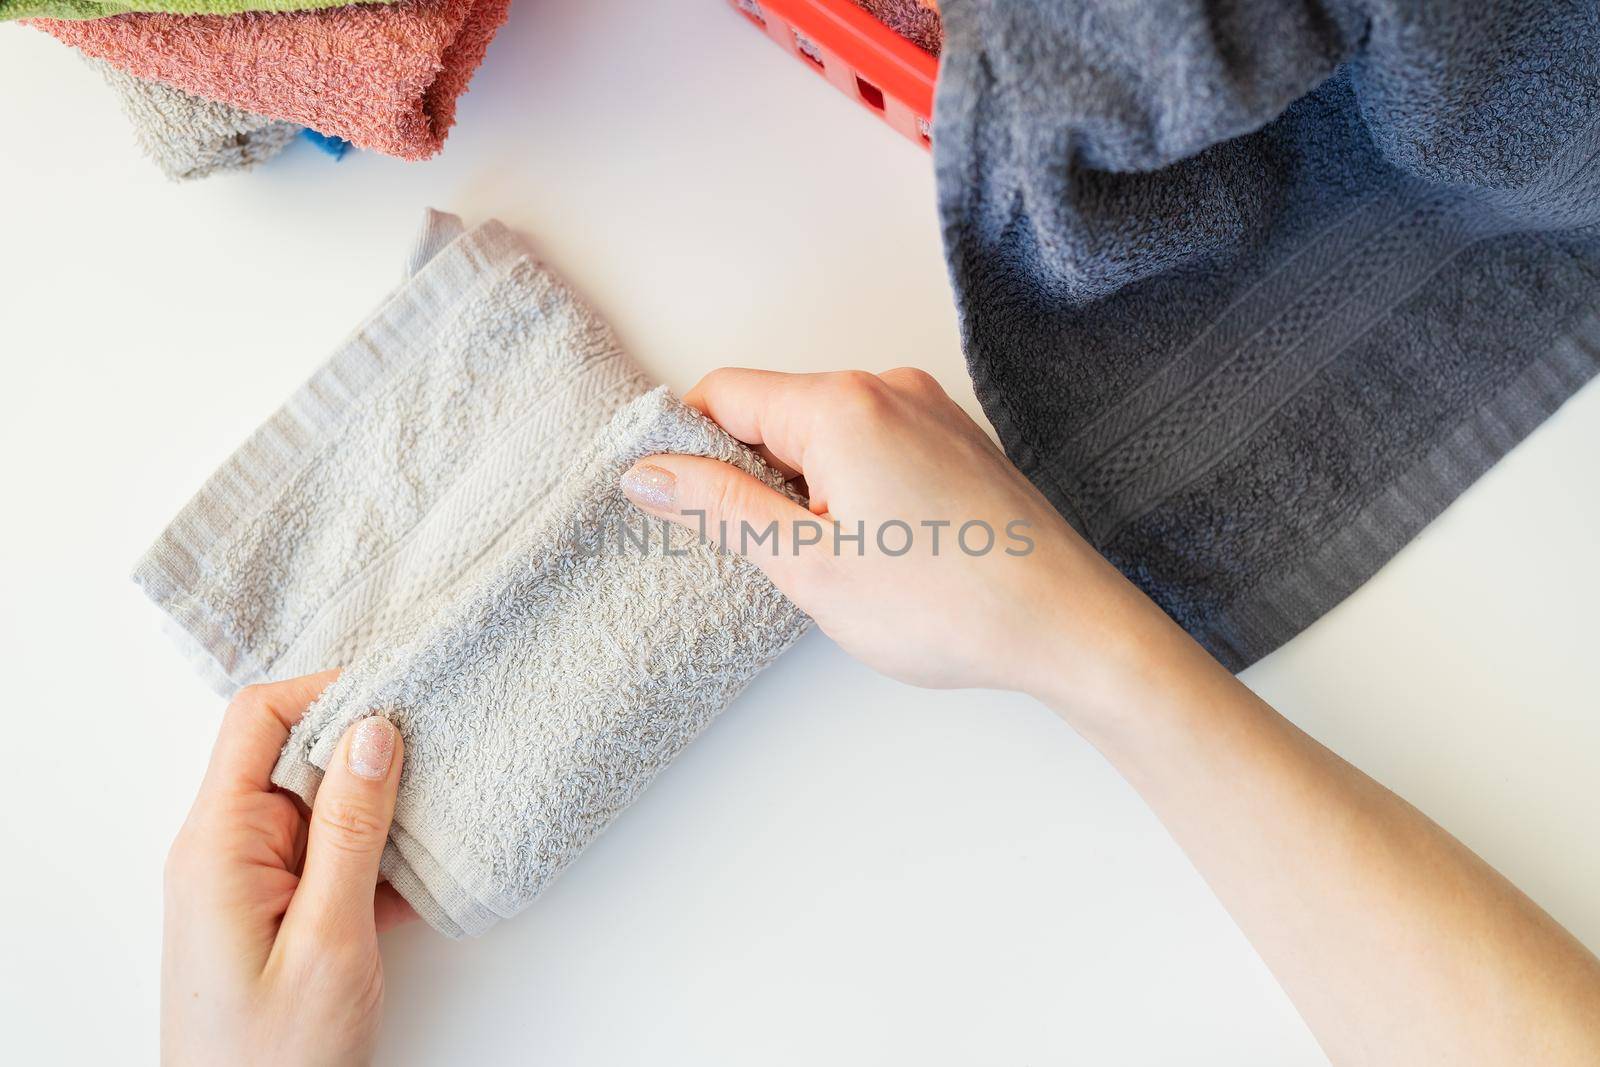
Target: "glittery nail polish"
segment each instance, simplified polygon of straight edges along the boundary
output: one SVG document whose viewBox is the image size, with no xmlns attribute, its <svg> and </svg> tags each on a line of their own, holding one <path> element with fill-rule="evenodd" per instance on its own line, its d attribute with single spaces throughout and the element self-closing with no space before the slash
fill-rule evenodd
<svg viewBox="0 0 1600 1067">
<path fill-rule="evenodd" d="M 650 464 L 640 464 L 630 469 L 621 479 L 621 486 L 625 494 L 636 503 L 648 507 L 664 510 L 672 509 L 676 496 L 676 482 L 674 474 L 660 467 Z"/>
<path fill-rule="evenodd" d="M 359 723 L 356 727 L 348 747 L 347 766 L 357 776 L 372 780 L 383 779 L 387 774 L 394 755 L 396 729 L 388 720 L 380 716 L 372 716 Z"/>
</svg>

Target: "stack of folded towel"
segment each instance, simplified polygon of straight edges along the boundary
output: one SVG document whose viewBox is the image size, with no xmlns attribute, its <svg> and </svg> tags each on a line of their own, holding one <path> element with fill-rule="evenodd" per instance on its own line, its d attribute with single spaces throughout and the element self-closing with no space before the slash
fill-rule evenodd
<svg viewBox="0 0 1600 1067">
<path fill-rule="evenodd" d="M 506 15 L 510 0 L 392 0 L 339 6 L 342 0 L 0 0 L 0 20 L 23 19 L 99 62 L 134 125 L 140 143 L 170 177 L 182 179 L 251 166 L 277 153 L 304 127 L 312 138 L 337 151 L 346 143 L 412 161 L 436 155 L 454 121 L 456 104 Z"/>
</svg>

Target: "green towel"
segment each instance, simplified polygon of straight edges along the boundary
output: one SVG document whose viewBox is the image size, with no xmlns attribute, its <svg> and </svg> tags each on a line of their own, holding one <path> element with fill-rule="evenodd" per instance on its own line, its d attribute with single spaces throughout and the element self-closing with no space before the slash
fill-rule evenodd
<svg viewBox="0 0 1600 1067">
<path fill-rule="evenodd" d="M 147 12 L 186 15 L 211 14 L 229 15 L 256 11 L 277 12 L 318 9 L 348 5 L 352 0 L 0 0 L 0 21 L 34 18 L 42 18 L 87 20 L 138 12 Z M 391 2 L 391 0 L 361 0 L 361 2 Z"/>
</svg>

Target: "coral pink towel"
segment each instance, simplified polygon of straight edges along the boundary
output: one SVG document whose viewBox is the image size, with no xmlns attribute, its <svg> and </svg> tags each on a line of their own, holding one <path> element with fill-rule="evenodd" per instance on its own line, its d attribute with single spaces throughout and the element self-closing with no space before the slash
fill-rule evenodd
<svg viewBox="0 0 1600 1067">
<path fill-rule="evenodd" d="M 935 56 L 939 55 L 942 47 L 943 29 L 937 0 L 854 0 L 858 5 L 901 35 Z"/>
<path fill-rule="evenodd" d="M 409 160 L 434 156 L 454 120 L 456 103 L 506 16 L 509 0 L 402 0 L 393 4 L 374 4 L 310 11 L 210 16 L 131 14 L 89 21 L 34 20 L 33 25 L 130 73 L 260 115 L 303 125 L 369 149 Z"/>
</svg>

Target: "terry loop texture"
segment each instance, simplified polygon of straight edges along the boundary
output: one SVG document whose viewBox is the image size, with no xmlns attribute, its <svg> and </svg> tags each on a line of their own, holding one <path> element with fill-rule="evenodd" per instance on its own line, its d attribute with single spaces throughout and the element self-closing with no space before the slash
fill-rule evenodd
<svg viewBox="0 0 1600 1067">
<path fill-rule="evenodd" d="M 425 159 L 437 153 L 454 121 L 457 103 L 507 12 L 508 0 L 399 0 L 394 4 L 360 5 L 313 11 L 225 16 L 140 14 L 90 21 L 35 20 L 31 23 L 91 56 L 108 61 L 120 69 L 247 112 L 308 127 L 365 148 L 406 159 Z"/>
<path fill-rule="evenodd" d="M 99 60 L 89 60 L 101 72 L 118 97 L 142 150 L 173 180 L 196 179 L 227 170 L 246 170 L 278 154 L 301 130 L 295 125 L 245 113 L 229 106 L 204 100 L 161 84 L 134 77 Z"/>
<path fill-rule="evenodd" d="M 210 14 L 223 15 L 254 11 L 290 11 L 315 9 L 339 6 L 349 0 L 0 0 L 0 21 L 33 18 L 80 20 L 96 19 L 137 12 L 158 12 L 185 15 Z M 393 0 L 359 0 L 365 3 L 385 3 Z"/>
<path fill-rule="evenodd" d="M 1132 5 L 1098 0 L 951 0 L 942 7 L 946 27 L 934 146 L 946 250 L 976 392 L 1012 458 L 1081 532 L 1227 665 L 1239 670 L 1303 629 L 1362 582 L 1600 368 L 1600 17 L 1592 1 L 1158 0 Z"/>
<path fill-rule="evenodd" d="M 334 743 L 350 721 L 375 711 L 390 716 L 405 736 L 406 757 L 384 874 L 424 917 L 448 935 L 475 934 L 526 905 L 760 669 L 802 633 L 808 622 L 752 565 L 677 530 L 667 556 L 656 524 L 651 552 L 591 552 L 609 522 L 636 517 L 616 481 L 634 458 L 663 448 L 716 456 L 782 485 L 748 450 L 647 382 L 597 316 L 496 222 L 464 234 L 455 217 L 430 213 L 398 290 L 207 483 L 148 552 L 134 575 L 220 691 L 342 664 L 346 670 L 291 735 L 273 779 L 311 800 Z"/>
<path fill-rule="evenodd" d="M 937 0 L 856 0 L 857 4 L 904 37 L 935 56 L 940 53 L 943 33 Z"/>
<path fill-rule="evenodd" d="M 711 548 L 690 531 L 642 521 L 618 489 L 618 478 L 639 457 L 663 451 L 712 456 L 782 484 L 757 458 L 705 419 L 656 389 L 626 406 L 513 539 L 347 670 L 297 725 L 272 780 L 310 800 L 340 737 L 351 724 L 375 710 L 396 721 L 406 741 L 406 763 L 383 869 L 388 880 L 436 927 L 450 935 L 476 934 L 527 906 L 760 671 L 803 632 L 807 620 L 749 561 Z M 629 529 L 669 538 L 644 552 L 622 538 Z"/>
</svg>

